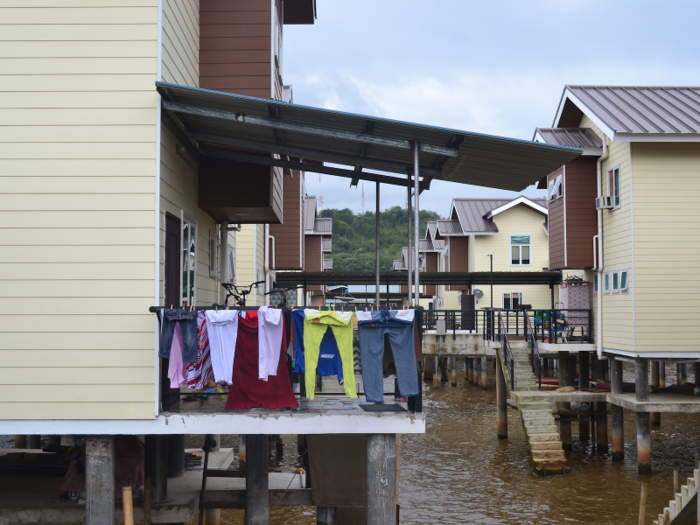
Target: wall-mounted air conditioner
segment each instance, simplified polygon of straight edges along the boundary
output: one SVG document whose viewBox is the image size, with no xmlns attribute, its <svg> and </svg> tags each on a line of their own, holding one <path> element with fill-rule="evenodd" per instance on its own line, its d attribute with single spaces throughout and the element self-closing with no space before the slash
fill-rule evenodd
<svg viewBox="0 0 700 525">
<path fill-rule="evenodd" d="M 614 207 L 614 203 L 615 197 L 611 196 L 600 196 L 596 198 L 596 210 L 607 209 L 611 209 Z"/>
</svg>

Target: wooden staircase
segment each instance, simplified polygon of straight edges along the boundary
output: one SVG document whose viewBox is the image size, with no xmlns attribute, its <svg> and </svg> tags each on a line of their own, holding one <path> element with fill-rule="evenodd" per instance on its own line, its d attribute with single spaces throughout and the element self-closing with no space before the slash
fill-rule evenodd
<svg viewBox="0 0 700 525">
<path fill-rule="evenodd" d="M 688 479 L 686 484 L 680 487 L 680 492 L 676 493 L 674 499 L 669 501 L 669 506 L 664 508 L 663 513 L 658 515 L 658 520 L 654 520 L 654 525 L 680 525 L 691 524 L 695 525 L 697 522 L 697 491 L 699 483 L 699 471 L 695 468 L 693 477 Z"/>
<path fill-rule="evenodd" d="M 515 341 L 510 344 L 513 360 L 514 390 L 519 395 L 515 395 L 533 466 L 538 474 L 564 473 L 570 469 L 564 452 L 558 428 L 555 422 L 550 403 L 528 400 L 527 391 L 533 391 L 538 390 L 538 385 L 529 359 L 526 341 Z M 511 383 L 507 380 L 508 388 Z"/>
</svg>

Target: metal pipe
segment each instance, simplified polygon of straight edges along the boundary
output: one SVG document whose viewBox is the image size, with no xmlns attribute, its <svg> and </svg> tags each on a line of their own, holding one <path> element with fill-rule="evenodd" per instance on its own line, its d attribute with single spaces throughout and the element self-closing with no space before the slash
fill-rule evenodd
<svg viewBox="0 0 700 525">
<path fill-rule="evenodd" d="M 414 216 L 414 239 L 415 261 L 415 303 L 416 307 L 420 306 L 420 293 L 419 282 L 420 262 L 419 239 L 420 221 L 419 214 L 420 210 L 419 201 L 419 196 L 420 192 L 419 187 L 419 177 L 420 173 L 419 162 L 419 154 L 420 144 L 416 141 L 414 149 L 414 195 L 415 199 Z"/>
<path fill-rule="evenodd" d="M 380 306 L 380 183 L 376 181 L 376 190 L 375 223 L 375 248 L 376 252 L 375 269 L 376 273 L 375 280 L 375 284 L 376 288 L 375 293 L 375 303 L 378 309 Z"/>
<path fill-rule="evenodd" d="M 221 278 L 219 286 L 219 294 L 220 296 L 219 303 L 224 304 L 227 293 L 227 290 L 220 284 L 229 282 L 230 278 L 228 271 L 229 270 L 228 263 L 228 236 L 229 228 L 227 220 L 220 223 L 220 234 L 221 238 L 220 242 L 221 246 L 220 261 L 219 260 Z"/>
<path fill-rule="evenodd" d="M 406 261 L 408 280 L 407 297 L 409 306 L 413 303 L 412 290 L 412 277 L 411 273 L 412 267 L 412 253 L 411 249 L 412 239 L 411 212 L 412 208 L 411 185 L 410 175 L 407 180 L 407 211 L 408 233 L 407 257 Z"/>
<path fill-rule="evenodd" d="M 598 283 L 597 308 L 596 316 L 597 318 L 596 327 L 597 355 L 599 359 L 603 357 L 602 344 L 602 306 L 603 284 L 602 280 L 603 276 L 603 235 L 602 210 L 597 210 L 598 242 L 598 259 L 597 263 Z M 597 161 L 597 196 L 601 196 L 601 191 L 602 185 L 601 181 L 602 171 L 602 162 L 608 157 L 607 140 L 603 135 L 602 145 L 603 143 L 603 152 Z"/>
</svg>

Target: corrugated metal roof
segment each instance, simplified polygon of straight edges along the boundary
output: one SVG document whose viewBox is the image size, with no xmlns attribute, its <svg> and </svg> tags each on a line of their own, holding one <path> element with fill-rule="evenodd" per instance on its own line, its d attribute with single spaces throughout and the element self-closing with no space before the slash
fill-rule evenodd
<svg viewBox="0 0 700 525">
<path fill-rule="evenodd" d="M 513 199 L 453 199 L 455 209 L 459 218 L 460 229 L 457 233 L 496 233 L 499 231 L 494 221 L 485 217 L 488 213 L 509 203 L 522 197 L 519 196 Z M 547 207 L 546 199 L 526 199 L 545 208 Z"/>
<path fill-rule="evenodd" d="M 315 222 L 316 216 L 316 196 L 305 196 L 305 205 L 304 230 L 313 230 Z"/>
<path fill-rule="evenodd" d="M 314 229 L 313 227 L 314 232 L 323 233 L 332 233 L 332 218 L 316 218 L 314 224 Z"/>
<path fill-rule="evenodd" d="M 395 259 L 393 262 L 393 269 L 396 270 L 406 270 L 406 266 L 403 260 L 404 259 Z"/>
<path fill-rule="evenodd" d="M 437 240 L 433 241 L 433 246 L 435 250 L 444 250 L 446 246 L 446 242 L 443 240 Z"/>
<path fill-rule="evenodd" d="M 615 133 L 647 134 L 651 133 L 668 134 L 700 134 L 700 87 L 677 87 L 607 86 L 565 86 L 565 96 L 567 90 L 577 98 Z"/>
<path fill-rule="evenodd" d="M 282 147 L 309 150 L 302 157 L 322 162 L 333 162 L 332 155 L 342 155 L 354 159 L 346 165 L 362 166 L 362 158 L 358 156 L 358 142 L 348 139 L 349 134 L 360 136 L 367 146 L 364 158 L 374 162 L 392 163 L 393 168 L 381 168 L 386 172 L 396 173 L 400 183 L 415 161 L 410 142 L 416 141 L 424 148 L 431 145 L 438 147 L 430 152 L 421 150 L 420 161 L 425 169 L 433 169 L 432 178 L 508 190 L 520 191 L 581 154 L 580 150 L 522 140 L 384 119 L 372 116 L 353 114 L 166 83 L 156 82 L 157 88 L 163 99 L 163 115 L 179 116 L 188 124 L 185 132 L 200 148 L 200 154 L 224 145 L 240 148 L 236 151 L 240 159 L 242 141 L 248 141 L 248 151 L 265 151 Z M 284 126 L 284 146 L 279 145 L 270 115 L 274 114 L 274 126 Z M 444 152 L 446 147 L 457 151 L 457 157 L 449 157 Z M 371 139 L 365 131 L 369 123 L 373 128 Z M 364 173 L 358 173 L 356 178 L 363 178 Z"/>
<path fill-rule="evenodd" d="M 462 233 L 462 230 L 459 224 L 459 221 L 453 220 L 436 220 L 438 232 L 442 235 L 458 233 Z"/>
<path fill-rule="evenodd" d="M 435 248 L 433 248 L 433 244 L 430 240 L 426 239 L 419 239 L 419 250 L 426 251 L 431 251 Z"/>
<path fill-rule="evenodd" d="M 546 143 L 579 148 L 583 149 L 588 148 L 602 148 L 602 140 L 589 128 L 537 128 L 536 132 L 540 134 Z"/>
<path fill-rule="evenodd" d="M 436 221 L 429 221 L 427 224 L 427 232 L 432 240 L 433 239 L 434 239 L 437 228 L 437 224 Z"/>
</svg>

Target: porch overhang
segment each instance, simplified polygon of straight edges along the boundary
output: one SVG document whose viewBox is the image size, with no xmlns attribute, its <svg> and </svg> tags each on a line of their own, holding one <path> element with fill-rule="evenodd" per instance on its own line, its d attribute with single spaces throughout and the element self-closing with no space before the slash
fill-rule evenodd
<svg viewBox="0 0 700 525">
<path fill-rule="evenodd" d="M 418 143 L 420 190 L 429 189 L 430 181 L 434 179 L 514 191 L 521 191 L 582 153 L 580 149 L 379 118 L 195 88 L 157 81 L 156 86 L 162 98 L 164 124 L 173 132 L 192 158 L 213 157 L 239 162 L 324 173 L 356 180 L 364 180 L 404 186 L 411 184 L 414 162 L 414 146 Z"/>
</svg>

